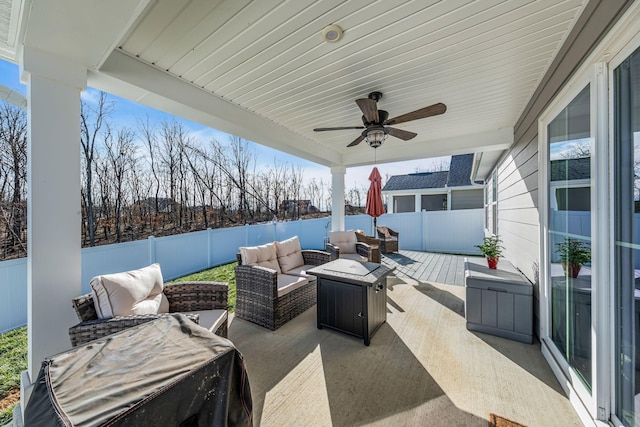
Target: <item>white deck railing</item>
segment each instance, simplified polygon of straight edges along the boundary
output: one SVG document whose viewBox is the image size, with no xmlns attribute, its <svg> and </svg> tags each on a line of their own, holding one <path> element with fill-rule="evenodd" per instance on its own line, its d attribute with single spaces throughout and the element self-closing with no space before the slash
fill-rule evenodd
<svg viewBox="0 0 640 427">
<path fill-rule="evenodd" d="M 169 280 L 212 267 L 234 261 L 239 246 L 251 246 L 288 238 L 297 235 L 303 248 L 322 249 L 331 223 L 331 218 L 272 223 L 202 231 L 158 238 L 150 237 L 144 240 L 82 249 L 82 276 L 83 292 L 90 292 L 89 280 L 96 275 L 136 269 L 155 262 L 160 262 L 164 278 Z M 479 254 L 473 246 L 483 239 L 483 209 L 470 210 L 385 214 L 377 219 L 378 225 L 386 225 L 400 233 L 399 249 L 462 254 Z M 0 262 L 0 333 L 27 324 L 27 259 L 22 259 Z M 367 215 L 345 216 L 345 229 L 361 229 L 373 236 L 373 219 Z"/>
</svg>

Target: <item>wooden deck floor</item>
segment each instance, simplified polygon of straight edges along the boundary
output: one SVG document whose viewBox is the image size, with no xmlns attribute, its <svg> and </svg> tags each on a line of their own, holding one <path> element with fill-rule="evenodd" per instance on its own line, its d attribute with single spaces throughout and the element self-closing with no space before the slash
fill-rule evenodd
<svg viewBox="0 0 640 427">
<path fill-rule="evenodd" d="M 427 252 L 409 251 L 403 250 L 399 252 L 383 255 L 382 263 L 387 266 L 396 268 L 395 276 L 411 278 L 420 282 L 435 282 L 445 284 L 460 286 L 464 286 L 464 258 L 468 256 Z"/>
</svg>

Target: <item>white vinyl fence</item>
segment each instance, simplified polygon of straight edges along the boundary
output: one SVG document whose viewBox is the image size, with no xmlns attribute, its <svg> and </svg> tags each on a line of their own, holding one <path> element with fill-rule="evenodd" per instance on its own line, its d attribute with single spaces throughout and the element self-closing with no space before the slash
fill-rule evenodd
<svg viewBox="0 0 640 427">
<path fill-rule="evenodd" d="M 282 222 L 201 231 L 159 238 L 151 237 L 144 240 L 82 249 L 82 288 L 84 293 L 90 292 L 89 282 L 93 276 L 140 268 L 155 262 L 160 263 L 164 279 L 170 280 L 215 266 L 235 261 L 239 247 L 263 244 L 276 240 L 283 240 L 297 235 L 304 249 L 322 249 L 331 224 L 331 217 L 317 219 Z M 385 214 L 377 219 L 377 225 L 386 225 L 400 233 L 399 249 L 464 254 L 479 254 L 473 246 L 481 241 L 483 236 L 483 209 L 470 210 Z M 27 259 L 22 259 L 0 262 L 0 333 L 27 324 Z M 372 218 L 366 215 L 345 216 L 345 229 L 362 229 L 369 235 L 374 235 Z"/>
</svg>

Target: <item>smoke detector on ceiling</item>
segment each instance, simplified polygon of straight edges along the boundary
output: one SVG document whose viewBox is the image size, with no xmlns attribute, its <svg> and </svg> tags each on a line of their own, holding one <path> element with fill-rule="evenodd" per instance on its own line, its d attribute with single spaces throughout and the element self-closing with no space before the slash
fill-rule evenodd
<svg viewBox="0 0 640 427">
<path fill-rule="evenodd" d="M 343 31 L 338 25 L 332 24 L 325 27 L 322 31 L 322 35 L 323 39 L 327 42 L 332 43 L 338 42 L 343 37 Z"/>
</svg>

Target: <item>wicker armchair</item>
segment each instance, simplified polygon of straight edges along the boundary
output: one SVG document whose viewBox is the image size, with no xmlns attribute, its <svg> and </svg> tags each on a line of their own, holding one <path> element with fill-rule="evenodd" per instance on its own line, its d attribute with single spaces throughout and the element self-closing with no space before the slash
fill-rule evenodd
<svg viewBox="0 0 640 427">
<path fill-rule="evenodd" d="M 283 275 L 270 268 L 254 265 L 243 265 L 240 253 L 237 254 L 238 265 L 235 269 L 236 283 L 236 299 L 235 316 L 272 330 L 275 330 L 316 304 L 317 298 L 317 289 L 315 276 L 308 276 L 309 282 L 283 295 L 278 296 L 278 276 Z M 308 266 L 317 266 L 331 261 L 329 253 L 316 250 L 301 250 L 304 264 Z"/>
<path fill-rule="evenodd" d="M 399 233 L 391 229 L 386 226 L 376 226 L 377 233 L 381 243 L 380 247 L 383 254 L 394 252 L 396 252 L 400 249 L 398 247 Z"/>
<path fill-rule="evenodd" d="M 356 238 L 358 242 L 362 242 L 370 246 L 370 254 L 369 261 L 376 263 L 381 263 L 380 245 L 381 245 L 380 239 L 370 236 L 365 235 L 363 230 L 356 230 Z"/>
<path fill-rule="evenodd" d="M 200 323 L 200 313 L 211 311 L 216 315 L 213 332 L 217 335 L 226 338 L 228 327 L 228 287 L 227 283 L 209 282 L 179 282 L 165 285 L 163 291 L 169 302 L 169 313 L 179 312 L 184 314 L 196 323 Z M 81 323 L 74 326 L 69 329 L 70 340 L 73 347 L 80 345 L 95 339 L 103 337 L 158 318 L 164 314 L 119 316 L 107 319 L 99 319 L 95 308 L 92 294 L 85 294 L 72 300 L 72 304 Z M 218 310 L 222 313 L 215 312 L 211 310 Z"/>
<path fill-rule="evenodd" d="M 374 259 L 375 257 L 372 250 L 372 246 L 357 239 L 357 235 L 355 231 L 334 231 L 329 233 L 329 241 L 325 243 L 325 250 L 331 254 L 331 261 L 340 258 L 344 258 L 351 259 L 362 262 L 376 262 Z M 341 253 L 340 245 L 346 242 L 344 239 L 350 232 L 352 237 L 348 239 L 351 245 L 355 244 L 355 253 Z M 340 239 L 337 241 L 333 239 Z"/>
</svg>

